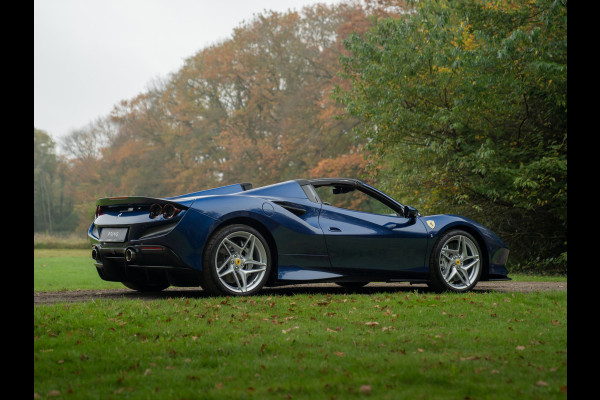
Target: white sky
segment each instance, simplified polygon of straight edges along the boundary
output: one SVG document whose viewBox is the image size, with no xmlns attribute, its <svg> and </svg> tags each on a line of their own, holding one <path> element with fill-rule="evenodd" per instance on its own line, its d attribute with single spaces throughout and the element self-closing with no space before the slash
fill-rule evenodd
<svg viewBox="0 0 600 400">
<path fill-rule="evenodd" d="M 34 126 L 47 132 L 57 141 L 75 129 L 82 128 L 97 118 L 107 116 L 118 102 L 144 92 L 154 78 L 164 78 L 181 67 L 184 60 L 212 44 L 230 38 L 234 28 L 266 10 L 285 12 L 289 9 L 300 10 L 303 6 L 318 3 L 337 4 L 340 0 L 45 0 L 34 0 Z"/>
</svg>

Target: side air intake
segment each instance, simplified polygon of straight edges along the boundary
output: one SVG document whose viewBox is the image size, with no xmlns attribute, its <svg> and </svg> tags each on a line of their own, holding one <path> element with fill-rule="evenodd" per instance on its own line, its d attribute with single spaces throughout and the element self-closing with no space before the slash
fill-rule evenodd
<svg viewBox="0 0 600 400">
<path fill-rule="evenodd" d="M 306 210 L 297 206 L 289 204 L 290 203 L 279 201 L 272 202 L 278 205 L 297 216 L 301 216 L 306 213 Z"/>
</svg>

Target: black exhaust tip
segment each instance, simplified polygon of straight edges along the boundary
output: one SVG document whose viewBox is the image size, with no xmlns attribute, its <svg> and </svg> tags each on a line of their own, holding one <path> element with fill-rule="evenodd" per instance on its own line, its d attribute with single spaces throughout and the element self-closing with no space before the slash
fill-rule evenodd
<svg viewBox="0 0 600 400">
<path fill-rule="evenodd" d="M 131 248 L 127 248 L 125 251 L 125 258 L 127 262 L 130 262 L 134 260 L 136 256 L 136 254 L 135 250 Z"/>
<path fill-rule="evenodd" d="M 99 250 L 95 245 L 92 250 L 92 254 L 91 255 L 94 260 L 98 261 L 99 259 Z"/>
</svg>

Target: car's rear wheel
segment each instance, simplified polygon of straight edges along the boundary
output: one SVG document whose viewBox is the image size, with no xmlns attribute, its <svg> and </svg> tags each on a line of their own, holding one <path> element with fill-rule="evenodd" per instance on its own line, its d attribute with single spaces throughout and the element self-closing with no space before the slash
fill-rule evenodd
<svg viewBox="0 0 600 400">
<path fill-rule="evenodd" d="M 122 282 L 123 285 L 131 289 L 142 292 L 158 292 L 163 290 L 171 286 L 167 283 L 161 284 L 150 284 L 131 282 Z"/>
<path fill-rule="evenodd" d="M 433 248 L 430 260 L 430 278 L 429 287 L 436 291 L 442 291 L 465 292 L 471 290 L 477 283 L 481 276 L 482 268 L 481 251 L 476 239 L 470 234 L 462 230 L 451 230 L 442 235 L 438 240 Z"/>
<path fill-rule="evenodd" d="M 205 251 L 203 261 L 203 282 L 202 286 L 209 294 L 218 295 L 251 295 L 261 290 L 268 279 L 271 268 L 271 257 L 268 243 L 256 228 L 245 225 L 237 224 L 224 227 L 215 233 L 208 242 Z"/>
</svg>

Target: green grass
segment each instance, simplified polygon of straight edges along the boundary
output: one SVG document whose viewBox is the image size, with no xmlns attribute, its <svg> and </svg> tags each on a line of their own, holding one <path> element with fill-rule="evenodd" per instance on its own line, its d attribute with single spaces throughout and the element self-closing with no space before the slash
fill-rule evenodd
<svg viewBox="0 0 600 400">
<path fill-rule="evenodd" d="M 91 257 L 91 249 L 34 249 L 34 291 L 56 291 L 86 289 L 101 289 L 120 288 L 124 287 L 121 283 L 104 281 L 99 277 Z"/>
<path fill-rule="evenodd" d="M 300 294 L 289 296 L 257 296 L 249 298 L 206 298 L 200 290 L 197 297 L 185 298 L 175 292 L 168 300 L 94 301 L 82 303 L 34 306 L 34 392 L 38 398 L 128 398 L 132 399 L 167 398 L 341 399 L 366 397 L 386 399 L 407 398 L 449 398 L 506 399 L 518 397 L 547 399 L 566 397 L 567 364 L 567 292 L 437 294 L 406 292 L 367 294 Z M 122 288 L 121 283 L 101 281 L 94 268 L 89 249 L 34 249 L 34 291 Z M 566 280 L 566 277 L 544 277 L 516 274 L 510 276 L 515 280 Z"/>
<path fill-rule="evenodd" d="M 567 276 L 551 276 L 535 274 L 518 273 L 510 274 L 509 272 L 509 276 L 513 281 L 530 282 L 567 282 Z"/>
<path fill-rule="evenodd" d="M 567 368 L 567 292 L 514 293 L 420 294 L 414 291 L 374 294 L 324 294 L 238 298 L 179 297 L 148 301 L 137 300 L 127 301 L 104 300 L 79 303 L 34 306 L 34 392 L 39 398 L 92 399 L 122 398 L 215 399 L 340 399 L 368 397 L 378 399 L 459 399 L 566 398 Z"/>
<path fill-rule="evenodd" d="M 75 233 L 65 234 L 56 234 L 34 233 L 34 249 L 89 249 L 90 247 L 89 240 L 85 232 L 82 234 Z"/>
</svg>

